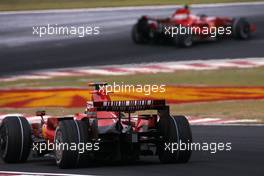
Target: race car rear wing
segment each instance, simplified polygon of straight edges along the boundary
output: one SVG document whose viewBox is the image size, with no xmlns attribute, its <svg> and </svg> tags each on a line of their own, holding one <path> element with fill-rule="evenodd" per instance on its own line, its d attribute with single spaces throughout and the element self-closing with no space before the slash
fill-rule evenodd
<svg viewBox="0 0 264 176">
<path fill-rule="evenodd" d="M 167 107 L 166 104 L 165 100 L 130 100 L 126 101 L 107 101 L 93 102 L 93 104 L 97 111 L 120 111 L 127 112 L 145 110 L 161 110 Z"/>
</svg>

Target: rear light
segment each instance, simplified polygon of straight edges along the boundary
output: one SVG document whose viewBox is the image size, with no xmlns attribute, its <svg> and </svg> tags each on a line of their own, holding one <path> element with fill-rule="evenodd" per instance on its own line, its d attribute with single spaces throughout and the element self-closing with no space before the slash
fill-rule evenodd
<svg viewBox="0 0 264 176">
<path fill-rule="evenodd" d="M 255 24 L 251 24 L 250 27 L 250 31 L 252 32 L 256 32 L 256 25 Z"/>
<path fill-rule="evenodd" d="M 157 29 L 158 28 L 158 24 L 153 22 L 149 24 L 149 27 L 152 29 Z"/>
<path fill-rule="evenodd" d="M 142 19 L 147 20 L 148 18 L 148 17 L 144 15 L 143 17 L 142 15 Z"/>
</svg>

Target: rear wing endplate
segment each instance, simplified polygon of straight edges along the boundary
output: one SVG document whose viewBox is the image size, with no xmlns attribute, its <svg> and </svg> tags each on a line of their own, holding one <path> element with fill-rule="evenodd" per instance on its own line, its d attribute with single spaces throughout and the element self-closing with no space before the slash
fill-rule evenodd
<svg viewBox="0 0 264 176">
<path fill-rule="evenodd" d="M 108 84 L 105 82 L 91 82 L 93 83 L 89 83 L 88 85 L 95 88 L 95 90 L 98 90 L 96 91 L 100 90 L 100 86 L 105 86 Z"/>
</svg>

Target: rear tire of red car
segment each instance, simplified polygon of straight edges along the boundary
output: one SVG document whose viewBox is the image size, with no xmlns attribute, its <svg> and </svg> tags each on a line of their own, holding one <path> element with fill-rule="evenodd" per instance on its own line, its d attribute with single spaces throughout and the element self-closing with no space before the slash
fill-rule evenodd
<svg viewBox="0 0 264 176">
<path fill-rule="evenodd" d="M 251 34 L 250 23 L 244 18 L 236 18 L 235 20 L 234 18 L 232 29 L 233 27 L 233 34 L 236 39 L 240 39 L 245 40 L 250 38 Z"/>
<path fill-rule="evenodd" d="M 184 116 L 169 116 L 167 117 L 161 117 L 159 123 L 159 132 L 161 133 L 162 139 L 159 145 L 158 146 L 158 152 L 159 158 L 162 163 L 184 163 L 188 162 L 191 156 L 192 151 L 187 148 L 188 144 L 189 146 L 192 141 L 192 135 L 189 123 L 186 117 Z M 181 148 L 185 150 L 179 150 L 180 148 L 180 144 L 184 145 L 187 147 L 185 148 Z"/>
<path fill-rule="evenodd" d="M 76 150 L 74 150 L 70 149 L 70 146 L 75 145 L 77 146 L 80 143 L 82 143 L 86 144 L 88 136 L 88 130 L 84 129 L 85 125 L 83 121 L 77 121 L 70 119 L 66 120 L 64 120 L 60 121 L 58 126 L 55 132 L 55 136 L 54 140 L 55 146 L 55 155 L 56 163 L 59 168 L 65 169 L 70 168 L 74 168 L 78 166 L 81 160 L 85 154 L 78 150 L 76 146 Z M 69 148 L 63 147 L 62 148 L 62 144 L 69 146 L 67 147 Z"/>
<path fill-rule="evenodd" d="M 9 116 L 4 119 L 0 128 L 0 151 L 1 157 L 5 162 L 10 163 L 14 163 L 25 162 L 29 156 L 32 144 L 31 132 L 31 128 L 30 125 L 26 119 L 26 118 L 19 116 Z"/>
</svg>

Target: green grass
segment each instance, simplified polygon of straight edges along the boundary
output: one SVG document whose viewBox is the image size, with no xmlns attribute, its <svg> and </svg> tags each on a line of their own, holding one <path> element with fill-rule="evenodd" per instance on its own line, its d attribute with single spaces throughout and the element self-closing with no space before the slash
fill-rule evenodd
<svg viewBox="0 0 264 176">
<path fill-rule="evenodd" d="M 257 1 L 261 1 L 259 0 L 205 0 L 1 0 L 0 3 L 0 10 L 4 11 L 17 10 L 28 10 L 51 9 L 60 9 L 83 8 L 106 7 L 132 6 L 153 5 L 166 5 L 187 4 L 208 3 L 212 3 L 235 2 L 242 2 Z"/>
<path fill-rule="evenodd" d="M 123 82 L 129 84 L 160 84 L 175 85 L 173 84 L 182 85 L 198 85 L 221 86 L 264 86 L 264 71 L 263 67 L 258 68 L 242 69 L 225 69 L 219 70 L 197 71 L 179 71 L 172 73 L 145 74 L 123 76 L 89 76 L 67 77 L 63 77 L 51 79 L 43 80 L 24 80 L 8 82 L 3 82 L 0 84 L 0 88 L 23 88 L 34 87 L 32 88 L 43 87 L 87 87 L 87 82 L 102 81 L 106 81 L 110 83 L 114 82 L 119 83 Z"/>
<path fill-rule="evenodd" d="M 236 119 L 257 119 L 264 123 L 264 101 L 262 100 L 257 101 L 255 100 L 248 100 L 246 101 L 230 101 L 203 103 L 202 103 L 180 104 L 171 106 L 171 112 L 174 114 L 182 114 L 190 116 L 197 116 L 203 118 L 226 118 L 231 119 L 229 118 Z"/>
</svg>

